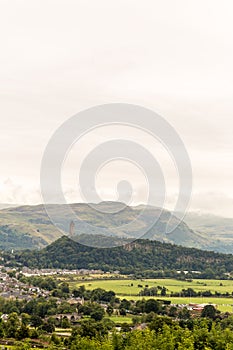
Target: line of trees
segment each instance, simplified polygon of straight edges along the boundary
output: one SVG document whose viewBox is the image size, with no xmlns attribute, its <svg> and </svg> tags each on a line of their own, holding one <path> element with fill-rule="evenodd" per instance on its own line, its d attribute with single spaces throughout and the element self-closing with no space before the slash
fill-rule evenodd
<svg viewBox="0 0 233 350">
<path fill-rule="evenodd" d="M 145 287 L 144 289 L 139 292 L 139 296 L 158 296 L 179 297 L 231 297 L 233 296 L 233 292 L 229 293 L 228 291 L 222 292 L 215 291 L 213 294 L 210 290 L 200 291 L 196 291 L 192 288 L 188 288 L 184 289 L 184 288 L 177 292 L 173 292 L 173 291 L 169 292 L 166 287 L 162 286 L 156 286 L 158 287 L 154 287 L 148 288 L 150 287 Z"/>
</svg>

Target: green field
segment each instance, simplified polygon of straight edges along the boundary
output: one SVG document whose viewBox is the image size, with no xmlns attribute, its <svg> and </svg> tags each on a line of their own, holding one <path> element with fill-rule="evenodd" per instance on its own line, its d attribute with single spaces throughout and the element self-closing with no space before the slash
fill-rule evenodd
<svg viewBox="0 0 233 350">
<path fill-rule="evenodd" d="M 196 279 L 191 282 L 184 281 L 180 281 L 175 279 L 153 279 L 137 280 L 133 279 L 107 280 L 99 280 L 85 281 L 78 281 L 70 283 L 73 289 L 74 288 L 80 285 L 85 285 L 86 289 L 90 289 L 101 288 L 108 290 L 114 290 L 117 295 L 122 296 L 137 296 L 141 290 L 147 286 L 149 287 L 164 286 L 167 288 L 168 293 L 181 291 L 183 289 L 192 288 L 196 291 L 205 291 L 210 290 L 213 294 L 215 291 L 223 293 L 228 292 L 231 294 L 233 290 L 233 280 L 201 280 Z M 138 285 L 144 286 L 139 288 Z"/>
<path fill-rule="evenodd" d="M 196 297 L 197 298 L 191 297 L 193 298 L 183 297 L 159 297 L 159 300 L 160 299 L 171 300 L 172 305 L 173 304 L 184 304 L 195 303 L 200 304 L 204 303 L 209 304 L 215 304 L 217 309 L 223 312 L 232 312 L 233 310 L 233 298 L 224 298 L 206 297 L 202 298 Z M 137 296 L 132 298 L 128 296 L 124 297 L 129 300 L 131 299 L 135 300 L 139 300 L 143 298 L 146 299 L 153 298 L 157 299 L 158 297 L 141 297 Z"/>
<path fill-rule="evenodd" d="M 112 321 L 116 323 L 132 323 L 132 317 L 128 316 L 119 316 L 113 315 L 115 316 L 107 317 L 108 318 Z"/>
<path fill-rule="evenodd" d="M 81 285 L 85 285 L 86 289 L 91 290 L 97 288 L 102 288 L 106 290 L 112 290 L 121 298 L 137 300 L 143 298 L 138 295 L 141 290 L 147 286 L 150 287 L 163 286 L 167 288 L 167 293 L 178 292 L 183 289 L 192 288 L 196 291 L 205 291 L 210 290 L 213 294 L 215 291 L 223 293 L 229 292 L 231 294 L 233 290 L 233 281 L 229 280 L 208 280 L 196 279 L 191 282 L 185 281 L 181 281 L 174 279 L 149 279 L 139 280 L 131 279 L 109 280 L 98 279 L 96 280 L 82 281 L 78 280 L 70 282 L 71 288 L 76 288 Z M 219 298 L 215 297 L 193 297 L 189 298 L 179 297 L 170 297 L 168 296 L 164 299 L 169 299 L 174 304 L 204 303 L 211 303 L 216 304 L 219 310 L 232 312 L 233 308 L 233 298 L 229 297 L 230 298 L 223 297 Z M 138 287 L 139 284 L 143 287 Z M 146 299 L 151 297 L 145 297 Z"/>
</svg>

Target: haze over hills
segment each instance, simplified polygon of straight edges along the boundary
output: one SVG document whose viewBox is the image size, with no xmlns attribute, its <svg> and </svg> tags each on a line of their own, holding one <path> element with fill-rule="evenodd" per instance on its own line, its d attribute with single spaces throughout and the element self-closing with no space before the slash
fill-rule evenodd
<svg viewBox="0 0 233 350">
<path fill-rule="evenodd" d="M 184 221 L 196 232 L 204 234 L 205 235 L 216 244 L 216 250 L 223 252 L 229 253 L 233 253 L 233 218 L 228 218 L 215 215 L 211 214 L 205 214 L 198 212 L 190 212 L 185 215 Z"/>
<path fill-rule="evenodd" d="M 96 210 L 87 204 L 80 203 L 71 205 L 72 210 L 77 214 L 78 218 L 75 222 L 75 234 L 81 235 L 79 241 L 88 245 L 88 234 L 99 236 L 93 244 L 100 241 L 99 237 L 108 236 L 108 240 L 104 239 L 106 246 L 112 245 L 121 245 L 122 239 L 135 238 L 145 238 L 189 247 L 233 253 L 233 235 L 221 240 L 217 234 L 217 229 L 215 236 L 210 233 L 216 223 L 211 224 L 206 218 L 203 222 L 191 214 L 186 216 L 188 226 L 185 222 L 181 222 L 175 230 L 171 234 L 166 234 L 166 226 L 171 216 L 170 212 L 164 209 L 160 216 L 160 209 L 142 206 L 134 207 L 127 206 L 124 210 L 120 210 L 121 203 L 115 202 L 103 202 L 96 205 Z M 29 206 L 23 206 L 4 209 L 0 211 L 0 248 L 7 249 L 42 248 L 69 232 L 70 218 L 66 216 L 66 205 L 53 204 L 49 209 L 53 214 L 62 229 L 61 231 L 54 226 L 47 214 L 43 205 Z M 153 222 L 155 215 L 158 220 L 156 224 L 142 237 L 141 233 L 145 228 L 145 222 Z M 139 219 L 135 220 L 143 208 L 145 210 L 143 215 L 144 221 Z M 127 230 L 127 223 L 131 223 L 134 232 Z M 176 223 L 178 222 L 177 216 L 172 216 L 172 221 Z M 108 212 L 104 215 L 102 211 Z"/>
<path fill-rule="evenodd" d="M 8 208 L 15 207 L 19 206 L 20 205 L 14 204 L 4 203 L 0 203 L 0 210 Z"/>
</svg>

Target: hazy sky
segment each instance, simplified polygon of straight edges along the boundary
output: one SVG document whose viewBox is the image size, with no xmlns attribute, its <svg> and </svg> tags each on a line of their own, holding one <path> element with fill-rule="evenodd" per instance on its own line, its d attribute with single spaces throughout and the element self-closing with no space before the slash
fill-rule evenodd
<svg viewBox="0 0 233 350">
<path fill-rule="evenodd" d="M 158 1 L 120 0 L 76 1 L 66 0 L 0 0 L 0 115 L 1 127 L 0 150 L 1 165 L 0 178 L 0 203 L 41 203 L 39 178 L 41 159 L 48 140 L 56 129 L 69 117 L 86 108 L 102 103 L 121 102 L 138 104 L 152 109 L 164 117 L 177 131 L 186 145 L 193 166 L 193 193 L 190 209 L 210 212 L 233 217 L 233 139 L 232 135 L 233 123 L 233 1 L 168 0 Z M 167 207 L 172 206 L 176 195 L 177 179 L 167 156 L 158 144 L 153 147 L 153 141 L 134 131 L 112 129 L 107 132 L 99 130 L 90 135 L 81 146 L 75 147 L 68 158 L 64 170 L 64 187 L 68 200 L 80 201 L 76 187 L 77 164 L 88 149 L 107 137 L 117 137 L 119 133 L 135 140 L 140 139 L 155 151 L 164 169 L 167 182 Z M 135 184 L 135 196 L 134 203 L 143 201 L 145 194 L 143 179 L 139 173 L 128 165 L 113 163 L 108 165 L 96 182 L 104 199 L 114 199 L 114 185 L 123 175 Z"/>
</svg>

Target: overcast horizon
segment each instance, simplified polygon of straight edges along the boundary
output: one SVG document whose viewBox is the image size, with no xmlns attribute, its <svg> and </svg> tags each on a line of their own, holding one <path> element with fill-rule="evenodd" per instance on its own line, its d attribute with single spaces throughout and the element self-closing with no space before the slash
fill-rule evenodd
<svg viewBox="0 0 233 350">
<path fill-rule="evenodd" d="M 73 115 L 89 107 L 107 103 L 120 102 L 140 105 L 151 109 L 167 120 L 179 134 L 187 149 L 193 169 L 193 191 L 189 210 L 229 217 L 233 217 L 233 140 L 232 136 L 233 120 L 233 23 L 232 19 L 233 3 L 229 1 L 186 1 L 146 1 L 120 0 L 116 2 L 104 0 L 95 1 L 49 0 L 45 2 L 24 0 L 11 2 L 1 1 L 0 6 L 1 49 L 0 61 L 1 131 L 0 148 L 1 162 L 0 185 L 0 203 L 19 204 L 37 204 L 42 202 L 40 191 L 40 165 L 46 145 L 57 128 Z M 75 146 L 71 150 L 65 161 L 62 176 L 65 195 L 68 202 L 83 202 L 77 183 L 77 174 L 82 161 L 89 152 L 100 143 L 120 136 L 142 144 L 157 158 L 165 175 L 167 192 L 165 207 L 172 210 L 177 196 L 178 179 L 175 167 L 165 149 L 142 131 L 122 126 L 110 127 L 104 130 L 100 129 L 92 131 Z M 121 160 L 106 164 L 96 178 L 96 184 L 102 200 L 117 200 L 117 183 L 123 178 L 133 183 L 132 205 L 146 202 L 147 192 L 143 174 L 131 164 Z"/>
</svg>

